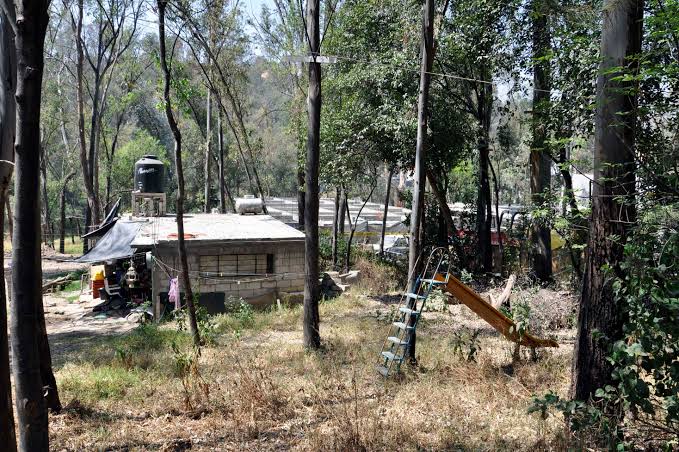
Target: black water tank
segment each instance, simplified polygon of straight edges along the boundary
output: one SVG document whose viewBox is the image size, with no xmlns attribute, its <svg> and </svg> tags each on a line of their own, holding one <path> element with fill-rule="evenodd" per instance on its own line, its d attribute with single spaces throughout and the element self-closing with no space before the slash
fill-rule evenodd
<svg viewBox="0 0 679 452">
<path fill-rule="evenodd" d="M 145 155 L 135 163 L 134 174 L 134 190 L 144 193 L 163 193 L 165 184 L 165 165 L 154 155 Z"/>
</svg>

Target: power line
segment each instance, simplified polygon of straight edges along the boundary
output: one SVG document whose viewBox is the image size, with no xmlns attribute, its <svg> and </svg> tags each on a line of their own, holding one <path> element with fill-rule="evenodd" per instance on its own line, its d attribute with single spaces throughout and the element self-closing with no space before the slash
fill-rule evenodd
<svg viewBox="0 0 679 452">
<path fill-rule="evenodd" d="M 419 74 L 421 69 L 417 68 L 413 68 L 388 62 L 384 62 L 377 60 L 364 60 L 353 57 L 338 55 L 334 55 L 332 56 L 323 56 L 326 58 L 331 59 L 335 58 L 341 60 L 368 65 L 388 67 L 401 69 Z M 438 72 L 426 71 L 429 75 L 466 81 L 491 85 L 495 83 L 494 81 L 485 80 L 476 78 Z M 552 93 L 553 91 L 534 88 L 531 90 L 538 92 Z M 288 62 L 290 61 L 285 61 L 286 57 L 283 57 L 277 60 L 280 62 Z M 323 55 L 318 54 L 319 57 Z"/>
</svg>

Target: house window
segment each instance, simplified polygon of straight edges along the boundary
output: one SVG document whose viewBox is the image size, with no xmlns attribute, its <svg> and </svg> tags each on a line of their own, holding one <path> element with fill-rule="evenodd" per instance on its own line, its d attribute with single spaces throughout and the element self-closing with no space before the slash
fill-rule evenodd
<svg viewBox="0 0 679 452">
<path fill-rule="evenodd" d="M 269 274 L 273 273 L 274 267 L 274 254 L 230 254 L 228 255 L 206 255 L 200 256 L 200 272 L 219 273 L 229 275 L 256 275 Z"/>
</svg>

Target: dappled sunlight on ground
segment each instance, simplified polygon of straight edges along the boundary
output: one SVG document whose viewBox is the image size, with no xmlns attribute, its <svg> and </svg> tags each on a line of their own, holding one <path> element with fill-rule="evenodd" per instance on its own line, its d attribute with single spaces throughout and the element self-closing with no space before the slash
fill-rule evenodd
<svg viewBox="0 0 679 452">
<path fill-rule="evenodd" d="M 532 396 L 551 390 L 564 394 L 568 386 L 571 345 L 541 352 L 535 363 L 526 358 L 512 364 L 513 346 L 485 326 L 479 341 L 480 350 L 471 361 L 453 352 L 454 331 L 477 328 L 477 322 L 457 305 L 444 312 L 427 313 L 418 334 L 419 369 L 404 368 L 404 374 L 386 381 L 374 371 L 392 307 L 381 298 L 356 292 L 320 304 L 323 350 L 305 353 L 302 347 L 301 306 L 275 309 L 245 317 L 221 316 L 214 319 L 215 343 L 204 348 L 199 358 L 192 353 L 186 332 L 178 332 L 172 323 L 90 338 L 76 338 L 76 347 L 54 347 L 64 412 L 51 417 L 51 441 L 56 450 L 110 449 L 213 450 L 272 450 L 277 449 L 325 450 L 392 449 L 397 443 L 400 449 L 547 450 L 560 445 L 563 420 L 553 416 L 544 421 L 526 413 Z"/>
</svg>

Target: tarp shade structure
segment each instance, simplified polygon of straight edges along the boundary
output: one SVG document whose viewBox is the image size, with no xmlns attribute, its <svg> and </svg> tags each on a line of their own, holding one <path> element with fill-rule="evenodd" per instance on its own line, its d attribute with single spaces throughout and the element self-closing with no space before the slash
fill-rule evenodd
<svg viewBox="0 0 679 452">
<path fill-rule="evenodd" d="M 106 233 L 114 225 L 118 218 L 118 212 L 120 208 L 121 198 L 119 198 L 104 220 L 98 228 L 83 235 L 82 238 L 100 237 Z"/>
<path fill-rule="evenodd" d="M 89 263 L 103 262 L 110 260 L 126 258 L 135 254 L 135 248 L 130 246 L 141 227 L 146 223 L 143 221 L 122 221 L 118 220 L 113 226 L 96 244 L 89 252 L 75 260 L 76 262 Z"/>
</svg>

